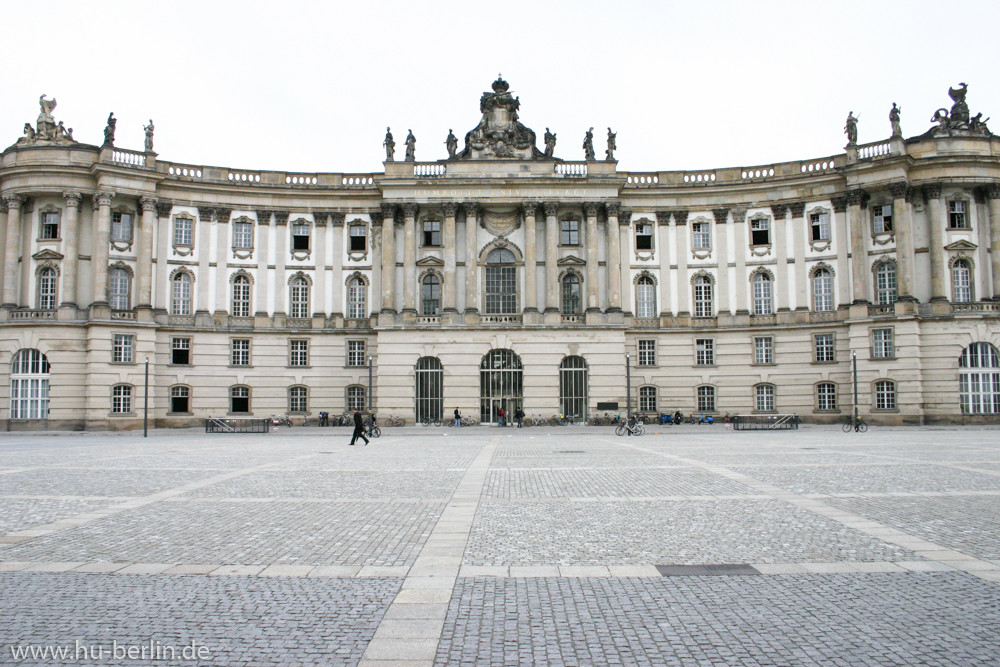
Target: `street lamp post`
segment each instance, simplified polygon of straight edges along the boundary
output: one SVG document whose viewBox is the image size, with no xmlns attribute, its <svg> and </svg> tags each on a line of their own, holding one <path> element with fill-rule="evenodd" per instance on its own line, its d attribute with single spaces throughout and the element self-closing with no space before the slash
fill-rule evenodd
<svg viewBox="0 0 1000 667">
<path fill-rule="evenodd" d="M 368 391 L 369 413 L 374 413 L 373 379 L 373 355 L 369 354 L 368 361 Z"/>
<path fill-rule="evenodd" d="M 626 416 L 629 420 L 631 416 L 631 383 L 630 360 L 630 354 L 626 352 L 626 368 L 627 390 L 627 399 Z"/>
<path fill-rule="evenodd" d="M 853 415 L 854 425 L 856 426 L 858 422 L 858 381 L 857 360 L 857 356 L 856 352 L 852 352 L 853 382 Z"/>
<path fill-rule="evenodd" d="M 149 359 L 147 356 L 145 359 L 144 384 L 144 431 L 143 436 L 148 438 L 148 400 L 149 378 Z"/>
</svg>

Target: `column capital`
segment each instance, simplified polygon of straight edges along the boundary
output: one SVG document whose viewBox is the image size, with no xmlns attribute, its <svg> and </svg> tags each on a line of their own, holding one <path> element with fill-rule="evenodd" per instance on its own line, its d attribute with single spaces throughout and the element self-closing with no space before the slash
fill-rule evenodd
<svg viewBox="0 0 1000 667">
<path fill-rule="evenodd" d="M 728 217 L 730 210 L 729 208 L 717 208 L 711 210 L 714 218 L 717 225 L 725 225 L 728 221 Z"/>
<path fill-rule="evenodd" d="M 325 227 L 329 216 L 329 212 L 324 210 L 318 211 L 313 211 L 314 224 L 318 227 Z"/>
<path fill-rule="evenodd" d="M 418 212 L 419 208 L 416 203 L 404 203 L 402 207 L 405 218 L 415 218 Z"/>
<path fill-rule="evenodd" d="M 280 226 L 286 225 L 290 214 L 288 210 L 281 210 L 277 211 L 273 211 L 274 216 L 276 224 Z"/>
<path fill-rule="evenodd" d="M 203 207 L 199 206 L 198 209 L 199 218 L 208 221 L 212 220 L 215 213 L 214 207 Z"/>
<path fill-rule="evenodd" d="M 334 227 L 341 227 L 344 225 L 346 216 L 343 212 L 332 211 L 328 212 L 330 220 L 330 224 Z M 380 220 L 381 223 L 381 217 Z"/>
<path fill-rule="evenodd" d="M 931 183 L 923 185 L 923 190 L 925 198 L 929 203 L 932 200 L 940 198 L 943 190 L 943 187 L 941 183 Z"/>
<path fill-rule="evenodd" d="M 775 220 L 784 219 L 786 216 L 786 212 L 788 209 L 788 205 L 781 203 L 771 203 L 770 207 Z"/>
<path fill-rule="evenodd" d="M 800 219 L 803 217 L 805 209 L 805 201 L 799 201 L 797 202 L 789 202 L 787 206 L 791 213 L 793 219 Z"/>
<path fill-rule="evenodd" d="M 655 216 L 658 224 L 663 225 L 668 225 L 671 215 L 671 211 L 667 210 L 659 210 L 655 212 Z"/>
<path fill-rule="evenodd" d="M 584 207 L 586 217 L 591 218 L 596 218 L 598 214 L 601 204 L 596 202 L 585 202 Z"/>
<path fill-rule="evenodd" d="M 535 217 L 538 204 L 537 202 L 532 202 L 524 202 L 521 206 L 522 212 L 525 217 Z"/>
<path fill-rule="evenodd" d="M 65 203 L 67 207 L 79 209 L 81 205 L 82 196 L 79 192 L 73 191 L 67 191 L 62 193 Z"/>
<path fill-rule="evenodd" d="M 173 206 L 172 202 L 163 200 L 158 200 L 156 207 L 156 212 L 158 217 L 169 217 L 172 210 Z"/>
<path fill-rule="evenodd" d="M 232 210 L 233 209 L 227 208 L 216 208 L 215 210 L 216 220 L 227 225 L 230 221 Z"/>
<path fill-rule="evenodd" d="M 986 195 L 989 199 L 1000 199 L 1000 183 L 992 183 L 985 186 L 984 188 Z"/>
<path fill-rule="evenodd" d="M 442 205 L 442 210 L 445 217 L 454 218 L 458 211 L 459 205 L 455 202 L 444 202 Z"/>
<path fill-rule="evenodd" d="M 618 217 L 620 213 L 621 208 L 621 204 L 618 202 L 607 202 L 605 205 L 605 212 L 608 217 Z"/>
<path fill-rule="evenodd" d="M 735 207 L 731 209 L 734 223 L 744 223 L 746 220 L 746 215 L 747 209 L 744 207 Z"/>
<path fill-rule="evenodd" d="M 888 187 L 890 194 L 894 200 L 906 198 L 909 188 L 909 184 L 905 181 L 898 181 L 896 182 L 890 183 Z"/>
<path fill-rule="evenodd" d="M 844 213 L 847 208 L 847 196 L 837 196 L 831 198 L 831 202 L 836 213 Z"/>
<path fill-rule="evenodd" d="M 384 219 L 381 211 L 377 210 L 373 210 L 368 212 L 371 219 L 373 227 L 380 228 L 382 227 Z"/>
<path fill-rule="evenodd" d="M 846 192 L 845 195 L 848 206 L 864 206 L 863 202 L 867 201 L 868 197 L 867 193 L 862 189 L 853 189 Z"/>
<path fill-rule="evenodd" d="M 265 225 L 269 224 L 271 216 L 271 211 L 268 209 L 255 209 L 255 213 L 257 218 L 257 223 L 260 225 Z"/>
<path fill-rule="evenodd" d="M 629 226 L 631 222 L 631 219 L 633 212 L 631 209 L 621 209 L 621 210 L 618 216 L 618 221 L 620 226 Z"/>
<path fill-rule="evenodd" d="M 479 209 L 479 204 L 475 202 L 463 202 L 462 207 L 467 219 L 471 217 L 474 221 L 477 218 Z"/>
<path fill-rule="evenodd" d="M 3 198 L 5 205 L 10 209 L 20 210 L 25 205 L 26 198 L 21 195 L 15 194 L 4 194 Z"/>
<path fill-rule="evenodd" d="M 677 210 L 674 210 L 673 213 L 675 221 L 678 226 L 682 226 L 686 225 L 689 213 L 689 211 L 685 209 L 681 209 Z"/>
<path fill-rule="evenodd" d="M 115 196 L 114 191 L 103 190 L 99 190 L 92 195 L 93 207 L 95 210 L 100 207 L 105 206 L 111 207 L 112 200 Z"/>
<path fill-rule="evenodd" d="M 396 209 L 396 205 L 389 203 L 381 203 L 380 208 L 383 219 L 392 219 L 395 217 Z"/>
<path fill-rule="evenodd" d="M 557 202 L 544 202 L 543 206 L 545 213 L 546 217 L 556 217 L 558 213 L 559 203 Z"/>
</svg>

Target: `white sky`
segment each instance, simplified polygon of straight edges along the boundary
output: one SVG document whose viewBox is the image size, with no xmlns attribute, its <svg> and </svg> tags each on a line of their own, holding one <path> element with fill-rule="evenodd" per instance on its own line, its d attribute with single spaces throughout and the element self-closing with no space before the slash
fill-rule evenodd
<svg viewBox="0 0 1000 667">
<path fill-rule="evenodd" d="M 591 1 L 336 2 L 183 0 L 26 3 L 0 0 L 4 102 L 0 107 L 0 147 L 15 143 L 27 121 L 35 124 L 40 93 L 59 100 L 54 117 L 73 129 L 76 140 L 100 145 L 109 111 L 118 117 L 116 147 L 142 150 L 144 123 L 156 121 L 155 149 L 163 161 L 248 169 L 306 172 L 381 172 L 385 127 L 391 125 L 401 160 L 407 128 L 414 130 L 418 162 L 445 158 L 445 135 L 451 127 L 460 141 L 479 122 L 479 98 L 501 72 L 521 101 L 520 120 L 542 139 L 546 127 L 557 133 L 556 157 L 580 161 L 584 132 L 593 125 L 597 156 L 603 159 L 608 125 L 617 132 L 619 171 L 681 170 L 760 165 L 843 153 L 845 117 L 851 109 L 859 119 L 859 144 L 889 137 L 888 113 L 893 101 L 900 105 L 905 137 L 926 132 L 935 109 L 951 106 L 947 88 L 967 81 L 969 110 L 993 117 L 992 128 L 1000 134 L 1000 41 L 995 33 L 1000 2 L 971 0 L 954 5 L 926 0 L 809 2 L 687 0 L 683 2 Z"/>
</svg>

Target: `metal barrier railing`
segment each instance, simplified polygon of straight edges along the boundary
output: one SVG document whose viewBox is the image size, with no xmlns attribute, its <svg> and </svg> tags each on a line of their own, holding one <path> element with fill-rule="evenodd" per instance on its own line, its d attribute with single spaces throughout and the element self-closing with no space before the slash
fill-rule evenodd
<svg viewBox="0 0 1000 667">
<path fill-rule="evenodd" d="M 732 420 L 733 430 L 797 430 L 801 419 L 795 414 L 771 414 L 769 415 L 735 415 Z"/>
<path fill-rule="evenodd" d="M 270 426 L 270 420 L 261 418 L 213 418 L 206 419 L 205 424 L 205 429 L 206 433 L 265 433 L 269 432 Z"/>
</svg>

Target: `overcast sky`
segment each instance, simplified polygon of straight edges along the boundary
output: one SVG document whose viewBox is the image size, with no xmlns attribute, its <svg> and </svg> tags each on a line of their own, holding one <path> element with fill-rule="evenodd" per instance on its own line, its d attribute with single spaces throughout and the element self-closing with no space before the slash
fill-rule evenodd
<svg viewBox="0 0 1000 667">
<path fill-rule="evenodd" d="M 680 170 L 759 165 L 843 153 L 847 112 L 859 116 L 859 144 L 889 137 L 888 113 L 893 101 L 900 105 L 905 136 L 926 132 L 935 109 L 951 106 L 947 88 L 967 81 L 969 110 L 994 117 L 993 129 L 1000 134 L 1000 41 L 995 35 L 1000 3 L 974 0 L 955 4 L 928 1 L 750 2 L 709 1 L 433 2 L 166 1 L 17 3 L 0 1 L 3 34 L 3 103 L 0 107 L 0 147 L 15 143 L 26 122 L 36 123 L 40 93 L 58 99 L 54 117 L 73 129 L 76 140 L 100 145 L 109 111 L 118 118 L 116 146 L 142 150 L 143 125 L 154 119 L 158 159 L 179 163 L 294 172 L 381 172 L 385 127 L 392 126 L 400 159 L 407 130 L 415 132 L 418 161 L 444 159 L 448 129 L 462 139 L 480 120 L 479 98 L 501 72 L 521 102 L 520 121 L 537 132 L 540 149 L 546 126 L 557 134 L 556 157 L 580 161 L 584 132 L 593 125 L 598 158 L 603 158 L 608 125 L 616 132 L 620 171 Z"/>
</svg>

